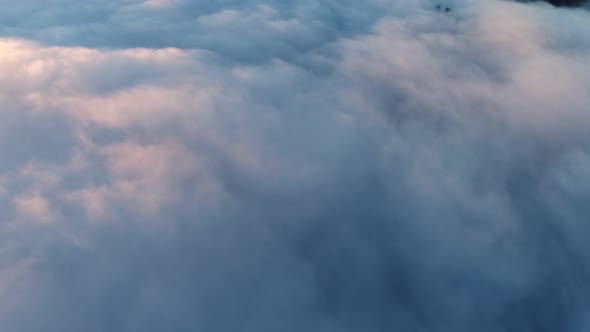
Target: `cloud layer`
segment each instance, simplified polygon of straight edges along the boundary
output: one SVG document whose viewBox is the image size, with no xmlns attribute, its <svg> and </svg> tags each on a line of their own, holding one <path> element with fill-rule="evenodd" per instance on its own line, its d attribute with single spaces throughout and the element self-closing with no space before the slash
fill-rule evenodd
<svg viewBox="0 0 590 332">
<path fill-rule="evenodd" d="M 493 0 L 458 0 L 441 3 L 451 11 L 436 10 L 437 3 L 426 1 L 268 1 L 250 2 L 177 0 L 56 2 L 49 9 L 43 1 L 24 0 L 6 7 L 0 16 L 0 143 L 0 204 L 3 208 L 0 236 L 0 329 L 4 331 L 428 331 L 582 332 L 590 328 L 590 249 L 590 108 L 590 17 L 587 10 Z"/>
</svg>

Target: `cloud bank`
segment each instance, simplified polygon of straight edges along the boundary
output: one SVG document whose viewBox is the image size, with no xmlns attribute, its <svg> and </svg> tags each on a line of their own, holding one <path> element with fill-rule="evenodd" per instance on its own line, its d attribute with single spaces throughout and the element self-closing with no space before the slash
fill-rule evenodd
<svg viewBox="0 0 590 332">
<path fill-rule="evenodd" d="M 556 8 L 544 3 L 522 3 L 494 0 L 458 0 L 441 3 L 451 11 L 439 11 L 431 1 L 210 1 L 181 0 L 53 2 L 26 0 L 5 6 L 0 22 L 0 204 L 3 208 L 0 229 L 0 329 L 6 331 L 432 331 L 581 332 L 590 329 L 590 207 L 590 16 L 585 8 Z"/>
</svg>

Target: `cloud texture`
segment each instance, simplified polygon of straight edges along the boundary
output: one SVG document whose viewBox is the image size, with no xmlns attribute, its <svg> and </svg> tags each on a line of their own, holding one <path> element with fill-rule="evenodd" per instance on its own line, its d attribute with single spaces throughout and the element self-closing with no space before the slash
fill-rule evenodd
<svg viewBox="0 0 590 332">
<path fill-rule="evenodd" d="M 484 0 L 443 1 L 452 11 L 440 12 L 434 2 L 413 0 L 273 1 L 124 0 L 56 1 L 25 0 L 5 5 L 0 17 L 0 207 L 0 331 L 303 331 L 582 332 L 590 329 L 590 16 L 586 9 L 555 8 L 547 4 Z"/>
</svg>

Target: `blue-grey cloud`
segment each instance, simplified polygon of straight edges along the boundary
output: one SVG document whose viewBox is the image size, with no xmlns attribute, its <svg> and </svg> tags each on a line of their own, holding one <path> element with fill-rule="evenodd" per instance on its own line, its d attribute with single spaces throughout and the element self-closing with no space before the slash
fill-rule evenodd
<svg viewBox="0 0 590 332">
<path fill-rule="evenodd" d="M 24 0 L 6 7 L 1 15 L 0 71 L 0 205 L 3 211 L 0 235 L 0 329 L 8 331 L 454 331 L 550 331 L 579 332 L 589 329 L 590 219 L 590 93 L 590 17 L 584 8 L 555 8 L 547 4 L 485 0 L 445 1 L 446 12 L 429 1 L 269 1 L 248 2 L 179 0 L 56 2 L 48 8 L 44 1 Z"/>
</svg>

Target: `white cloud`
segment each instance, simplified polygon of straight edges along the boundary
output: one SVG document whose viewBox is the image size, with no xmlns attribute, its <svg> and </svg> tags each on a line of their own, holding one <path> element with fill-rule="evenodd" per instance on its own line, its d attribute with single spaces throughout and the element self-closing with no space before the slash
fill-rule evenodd
<svg viewBox="0 0 590 332">
<path fill-rule="evenodd" d="M 10 331 L 104 331 L 195 331 L 378 331 L 382 330 L 499 331 L 568 331 L 569 325 L 582 324 L 588 307 L 587 264 L 589 172 L 590 36 L 590 17 L 584 9 L 556 9 L 546 5 L 487 0 L 451 2 L 449 12 L 437 10 L 434 3 L 411 1 L 265 1 L 237 3 L 226 1 L 96 1 L 84 5 L 64 3 L 40 13 L 41 2 L 23 1 L 7 12 L 1 30 L 22 38 L 0 38 L 0 205 L 3 211 L 0 238 L 0 289 L 15 305 L 0 305 L 0 329 Z M 7 291 L 21 275 L 27 275 L 15 291 Z"/>
<path fill-rule="evenodd" d="M 49 223 L 56 220 L 57 216 L 56 213 L 47 200 L 40 193 L 32 193 L 20 195 L 14 198 L 14 202 L 16 207 L 18 217 L 27 220 L 31 220 L 43 223 Z"/>
</svg>

